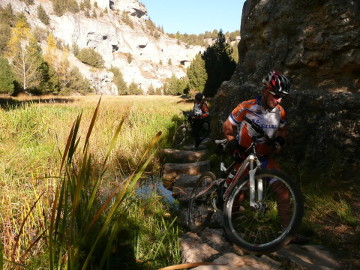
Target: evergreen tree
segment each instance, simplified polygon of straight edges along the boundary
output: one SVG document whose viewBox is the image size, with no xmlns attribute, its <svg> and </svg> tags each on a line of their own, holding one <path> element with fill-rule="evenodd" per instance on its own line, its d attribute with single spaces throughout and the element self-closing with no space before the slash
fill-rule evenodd
<svg viewBox="0 0 360 270">
<path fill-rule="evenodd" d="M 133 81 L 134 82 L 131 82 L 128 88 L 128 90 L 126 94 L 133 95 L 143 95 L 143 90 L 138 85 L 138 84 Z"/>
<path fill-rule="evenodd" d="M 41 22 L 43 22 L 45 25 L 49 25 L 50 19 L 49 17 L 44 9 L 41 4 L 40 4 L 37 9 L 37 15 Z"/>
<path fill-rule="evenodd" d="M 60 84 L 59 79 L 53 67 L 48 63 L 44 61 L 43 61 L 39 68 L 41 73 L 41 81 L 39 86 L 35 94 L 41 94 L 58 93 L 60 90 Z"/>
<path fill-rule="evenodd" d="M 155 87 L 154 89 L 153 85 L 150 85 L 147 90 L 147 94 L 150 95 L 155 95 Z"/>
<path fill-rule="evenodd" d="M 14 89 L 14 76 L 11 70 L 11 68 L 7 59 L 3 57 L 0 56 L 0 93 L 5 93 L 9 94 L 13 93 Z"/>
<path fill-rule="evenodd" d="M 70 12 L 74 13 L 78 13 L 80 10 L 80 8 L 78 2 L 75 0 L 68 0 L 67 3 L 68 1 L 67 6 L 67 10 Z"/>
<path fill-rule="evenodd" d="M 52 1 L 53 3 L 53 9 L 56 15 L 60 17 L 66 12 L 67 8 L 65 1 L 59 0 L 54 0 Z"/>
<path fill-rule="evenodd" d="M 173 74 L 171 78 L 167 79 L 164 85 L 164 94 L 167 95 L 178 95 L 183 94 L 188 85 L 188 81 L 182 78 L 182 79 L 177 78 L 174 74 Z"/>
<path fill-rule="evenodd" d="M 189 80 L 189 86 L 191 90 L 195 90 L 201 92 L 203 92 L 207 79 L 207 75 L 205 67 L 205 62 L 202 58 L 201 54 L 200 53 L 195 56 L 195 58 L 187 70 L 187 76 Z"/>
<path fill-rule="evenodd" d="M 4 54 L 6 52 L 7 44 L 8 44 L 11 33 L 11 29 L 9 25 L 0 23 L 0 54 Z"/>
<path fill-rule="evenodd" d="M 230 79 L 236 67 L 236 63 L 231 56 L 232 52 L 231 46 L 227 43 L 224 35 L 221 29 L 218 33 L 217 38 L 213 46 L 208 47 L 206 51 L 203 54 L 203 58 L 205 62 L 205 66 L 208 77 L 205 85 L 204 92 L 203 92 L 205 96 L 214 96 L 216 93 L 222 82 Z"/>
<path fill-rule="evenodd" d="M 0 24 L 5 24 L 11 27 L 14 27 L 16 22 L 16 17 L 13 11 L 11 4 L 10 3 L 4 8 L 3 9 L 0 5 Z"/>
<path fill-rule="evenodd" d="M 108 70 L 111 71 L 114 75 L 113 82 L 114 82 L 118 89 L 118 95 L 122 95 L 127 93 L 128 89 L 127 85 L 123 78 L 123 75 L 119 69 L 120 68 L 114 67 L 112 67 Z"/>
<path fill-rule="evenodd" d="M 73 93 L 78 93 L 85 94 L 91 92 L 92 92 L 91 86 L 89 81 L 81 74 L 80 70 L 76 67 L 70 70 L 66 75 L 67 81 L 66 86 L 61 89 L 60 94 L 64 94 L 65 95 Z"/>
</svg>

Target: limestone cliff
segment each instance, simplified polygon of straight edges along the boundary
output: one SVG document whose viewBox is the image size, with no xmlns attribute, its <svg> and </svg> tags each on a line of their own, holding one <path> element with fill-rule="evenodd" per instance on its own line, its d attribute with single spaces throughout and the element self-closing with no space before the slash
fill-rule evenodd
<svg viewBox="0 0 360 270">
<path fill-rule="evenodd" d="M 33 29 L 39 28 L 46 32 L 51 32 L 62 45 L 67 45 L 71 48 L 75 44 L 80 48 L 92 48 L 103 56 L 105 63 L 105 68 L 96 70 L 82 63 L 70 54 L 71 65 L 78 66 L 85 77 L 89 79 L 98 93 L 117 94 L 116 86 L 112 82 L 113 74 L 105 69 L 114 66 L 119 68 L 123 74 L 124 80 L 129 84 L 135 81 L 145 92 L 151 84 L 154 88 L 161 87 L 165 79 L 174 75 L 180 78 L 185 75 L 186 69 L 182 64 L 190 62 L 197 53 L 205 48 L 198 46 L 189 46 L 169 37 L 157 29 L 149 29 L 148 25 L 149 19 L 146 8 L 143 4 L 136 0 L 92 0 L 92 10 L 97 16 L 85 16 L 83 11 L 75 14 L 68 12 L 61 16 L 56 16 L 54 12 L 52 2 L 48 0 L 34 1 L 34 5 L 27 5 L 19 0 L 1 0 L 0 5 L 5 6 L 10 2 L 15 12 L 23 12 Z M 38 19 L 37 8 L 40 3 L 50 18 L 50 25 L 46 26 Z M 128 21 L 121 20 L 126 13 Z M 47 45 L 43 43 L 43 47 Z"/>
<path fill-rule="evenodd" d="M 353 178 L 360 173 L 360 97 L 360 1 L 325 0 L 291 0 L 287 1 L 267 0 L 247 0 L 244 5 L 242 16 L 241 29 L 242 38 L 239 45 L 239 63 L 231 80 L 223 83 L 213 103 L 212 109 L 214 133 L 214 137 L 222 137 L 221 122 L 225 120 L 231 111 L 239 102 L 260 95 L 261 79 L 273 68 L 285 73 L 292 82 L 292 91 L 290 96 L 285 98 L 282 103 L 287 112 L 289 136 L 282 153 L 290 172 L 295 177 L 309 179 L 320 176 L 325 179 L 331 177 L 346 177 Z"/>
<path fill-rule="evenodd" d="M 240 62 L 235 76 L 239 80 L 256 82 L 273 67 L 287 73 L 296 89 L 302 89 L 313 87 L 336 91 L 351 92 L 360 92 L 360 1 L 356 0 L 341 1 L 337 0 L 305 0 L 301 1 L 291 0 L 285 2 L 272 0 L 247 0 L 244 4 L 241 27 L 242 39 L 239 46 Z"/>
</svg>

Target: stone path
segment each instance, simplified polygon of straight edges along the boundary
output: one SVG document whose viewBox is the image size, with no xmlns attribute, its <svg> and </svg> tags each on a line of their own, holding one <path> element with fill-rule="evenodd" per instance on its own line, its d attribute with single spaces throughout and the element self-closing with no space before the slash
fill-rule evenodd
<svg viewBox="0 0 360 270">
<path fill-rule="evenodd" d="M 317 269 L 321 270 L 340 269 L 340 266 L 334 258 L 333 254 L 324 247 L 316 245 L 307 245 L 303 246 L 293 245 L 289 245 L 276 252 L 264 255 L 258 256 L 247 254 L 237 246 L 227 240 L 224 232 L 221 226 L 215 224 L 212 228 L 207 228 L 200 233 L 187 232 L 181 236 L 181 250 L 183 263 L 206 262 L 214 263 L 211 265 L 204 265 L 191 269 L 204 270 L 228 270 L 275 269 L 306 269 L 313 270 Z M 188 200 L 193 186 L 198 178 L 202 173 L 210 170 L 210 163 L 206 158 L 208 142 L 203 142 L 196 151 L 190 146 L 186 147 L 182 150 L 174 149 L 166 149 L 163 151 L 166 162 L 163 169 L 163 178 L 168 189 L 172 191 L 172 196 L 179 201 L 181 209 L 179 216 L 183 225 L 185 225 L 185 216 Z M 221 220 L 221 213 L 217 213 L 215 220 Z"/>
</svg>

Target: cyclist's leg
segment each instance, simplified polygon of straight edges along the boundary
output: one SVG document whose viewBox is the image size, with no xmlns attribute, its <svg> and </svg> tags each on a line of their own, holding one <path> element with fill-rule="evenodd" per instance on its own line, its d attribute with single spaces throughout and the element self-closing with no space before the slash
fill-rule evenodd
<svg viewBox="0 0 360 270">
<path fill-rule="evenodd" d="M 271 179 L 270 182 L 271 188 L 272 188 L 276 195 L 277 205 L 281 224 L 284 228 L 287 227 L 290 221 L 291 215 L 290 196 L 288 188 L 281 182 L 276 180 L 277 179 Z M 280 170 L 279 166 L 273 159 L 269 158 L 265 163 L 266 168 Z"/>
<path fill-rule="evenodd" d="M 192 126 L 193 131 L 193 135 L 195 139 L 195 146 L 197 147 L 201 142 L 199 134 L 202 122 L 202 120 L 200 119 L 194 119 L 193 122 L 193 128 Z"/>
</svg>

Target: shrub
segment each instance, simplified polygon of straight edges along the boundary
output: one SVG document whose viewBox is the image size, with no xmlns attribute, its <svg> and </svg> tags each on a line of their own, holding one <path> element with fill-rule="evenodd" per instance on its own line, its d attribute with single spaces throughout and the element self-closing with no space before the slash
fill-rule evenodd
<svg viewBox="0 0 360 270">
<path fill-rule="evenodd" d="M 82 62 L 89 65 L 94 67 L 101 68 L 104 66 L 104 61 L 101 55 L 92 48 L 83 48 L 85 49 L 81 49 L 76 57 Z"/>
<path fill-rule="evenodd" d="M 133 22 L 127 12 L 123 11 L 125 12 L 122 12 L 121 20 L 127 25 L 131 28 L 134 29 L 134 25 Z"/>
</svg>

